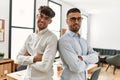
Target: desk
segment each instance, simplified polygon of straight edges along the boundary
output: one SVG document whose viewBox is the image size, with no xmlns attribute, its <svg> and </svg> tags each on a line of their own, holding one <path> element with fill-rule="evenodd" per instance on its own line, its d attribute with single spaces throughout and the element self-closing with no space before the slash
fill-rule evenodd
<svg viewBox="0 0 120 80">
<path fill-rule="evenodd" d="M 7 80 L 18 80 L 19 79 L 20 80 L 23 76 L 26 71 L 27 70 L 21 70 L 23 71 L 19 71 L 7 74 Z M 60 75 L 62 72 L 62 66 L 58 65 L 60 66 L 54 65 L 53 69 L 54 67 L 54 71 L 55 75 L 54 73 L 53 78 L 55 80 L 59 80 L 60 76 Z M 95 69 L 97 68 L 97 64 L 90 64 L 88 68 L 88 73 L 90 73 Z"/>
<path fill-rule="evenodd" d="M 9 73 L 14 72 L 14 60 L 8 59 L 4 59 L 0 60 L 0 80 L 2 80 L 6 79 L 6 74 Z"/>
<path fill-rule="evenodd" d="M 19 71 L 7 74 L 7 80 L 18 80 L 19 79 L 20 80 L 23 76 L 26 71 L 27 70 L 23 70 Z"/>
</svg>

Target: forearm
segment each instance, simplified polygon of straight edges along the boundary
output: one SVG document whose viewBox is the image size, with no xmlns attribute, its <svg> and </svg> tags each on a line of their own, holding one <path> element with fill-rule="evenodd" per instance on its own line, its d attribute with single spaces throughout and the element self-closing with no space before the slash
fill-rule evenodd
<svg viewBox="0 0 120 80">
<path fill-rule="evenodd" d="M 33 68 L 39 71 L 44 72 L 48 72 L 52 67 L 54 60 L 54 59 L 49 57 L 48 59 L 44 59 L 41 61 L 35 63 L 31 65 Z"/>
<path fill-rule="evenodd" d="M 18 56 L 17 57 L 17 63 L 23 65 L 28 65 L 33 63 L 33 60 L 34 56 L 28 56 L 20 55 Z"/>
<path fill-rule="evenodd" d="M 98 62 L 98 55 L 95 51 L 95 53 L 89 54 L 85 56 L 82 56 L 84 61 L 89 64 L 93 64 Z"/>
</svg>

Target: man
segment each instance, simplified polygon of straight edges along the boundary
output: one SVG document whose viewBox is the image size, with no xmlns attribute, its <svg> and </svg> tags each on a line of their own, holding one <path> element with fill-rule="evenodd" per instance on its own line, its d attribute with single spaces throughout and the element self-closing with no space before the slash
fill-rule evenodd
<svg viewBox="0 0 120 80">
<path fill-rule="evenodd" d="M 59 50 L 60 54 L 63 64 L 64 68 L 61 76 L 61 80 L 87 80 L 87 68 L 90 63 L 96 63 L 98 60 L 98 53 L 94 51 L 93 50 L 93 49 L 89 47 L 91 46 L 88 46 L 87 42 L 83 39 L 81 37 L 79 33 L 79 30 L 81 26 L 82 19 L 80 10 L 76 8 L 73 8 L 69 10 L 68 9 L 66 22 L 68 26 L 68 31 L 60 38 L 59 43 Z"/>
<path fill-rule="evenodd" d="M 28 37 L 23 48 L 22 48 L 17 56 L 17 60 L 18 64 L 25 65 L 27 65 L 27 70 L 26 74 L 24 78 L 24 80 L 53 80 L 52 78 L 53 72 L 52 67 L 54 60 L 57 50 L 57 38 L 55 34 L 53 34 L 50 30 L 49 31 L 47 27 L 52 21 L 52 19 L 55 15 L 55 13 L 50 7 L 46 6 L 41 6 L 39 9 L 39 13 L 41 13 L 37 15 L 38 20 L 37 23 L 38 28 L 37 32 L 30 35 Z"/>
</svg>

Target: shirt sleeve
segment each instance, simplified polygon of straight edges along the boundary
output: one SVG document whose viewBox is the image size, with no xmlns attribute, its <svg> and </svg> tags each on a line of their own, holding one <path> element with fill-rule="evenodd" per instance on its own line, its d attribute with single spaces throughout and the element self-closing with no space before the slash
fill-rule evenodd
<svg viewBox="0 0 120 80">
<path fill-rule="evenodd" d="M 25 53 L 29 51 L 26 49 L 26 43 L 30 40 L 31 36 L 29 35 L 25 42 L 24 46 L 22 47 L 18 54 L 16 58 L 18 64 L 25 65 L 32 64 L 33 62 L 33 60 L 34 56 L 30 55 L 32 56 L 24 56 Z M 30 54 L 30 51 L 29 52 Z"/>
<path fill-rule="evenodd" d="M 75 72 L 79 73 L 86 70 L 86 66 L 87 67 L 84 61 L 81 61 L 78 57 L 78 56 L 74 50 L 71 44 L 69 43 L 72 43 L 66 40 L 60 39 L 59 42 L 59 49 L 60 55 L 62 59 L 70 70 L 73 72 Z"/>
<path fill-rule="evenodd" d="M 43 72 L 47 72 L 48 71 L 52 68 L 55 57 L 57 50 L 57 41 L 58 41 L 56 36 L 53 36 L 48 39 L 50 40 L 48 40 L 46 45 L 47 45 L 44 52 L 42 59 L 42 61 L 34 63 L 35 64 L 31 64 L 32 67 L 37 70 Z"/>
<path fill-rule="evenodd" d="M 83 56 L 85 55 L 82 56 L 84 61 L 89 64 L 93 64 L 98 62 L 99 59 L 98 58 L 99 53 L 98 53 L 95 51 L 90 47 L 88 47 L 88 51 L 87 55 Z"/>
</svg>

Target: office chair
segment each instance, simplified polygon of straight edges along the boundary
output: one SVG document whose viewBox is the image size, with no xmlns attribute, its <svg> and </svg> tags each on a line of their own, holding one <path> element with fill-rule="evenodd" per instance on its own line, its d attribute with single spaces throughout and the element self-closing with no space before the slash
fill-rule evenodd
<svg viewBox="0 0 120 80">
<path fill-rule="evenodd" d="M 98 80 L 99 75 L 101 70 L 101 67 L 99 67 L 94 71 L 93 72 L 90 78 L 90 79 L 87 80 Z"/>
<path fill-rule="evenodd" d="M 113 73 L 114 75 L 117 68 L 118 67 L 120 66 L 120 54 L 116 54 L 116 55 L 108 57 L 107 59 L 106 57 L 106 61 L 108 65 L 108 66 L 106 70 L 107 71 L 109 67 L 109 66 L 113 65 L 114 67 Z"/>
<path fill-rule="evenodd" d="M 18 71 L 27 69 L 27 65 L 18 65 L 17 70 Z"/>
</svg>

